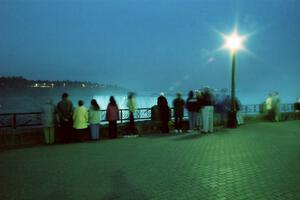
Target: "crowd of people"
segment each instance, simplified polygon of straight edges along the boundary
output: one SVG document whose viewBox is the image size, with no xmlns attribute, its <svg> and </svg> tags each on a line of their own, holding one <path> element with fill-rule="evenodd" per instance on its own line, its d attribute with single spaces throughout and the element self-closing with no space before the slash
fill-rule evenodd
<svg viewBox="0 0 300 200">
<path fill-rule="evenodd" d="M 206 87 L 204 89 L 189 92 L 185 101 L 183 98 L 183 94 L 179 92 L 176 96 L 172 103 L 173 113 L 172 112 L 167 99 L 162 92 L 157 99 L 157 104 L 151 108 L 151 116 L 152 120 L 156 119 L 159 123 L 159 128 L 162 133 L 170 133 L 170 124 L 174 122 L 174 129 L 175 133 L 182 133 L 184 129 L 188 132 L 195 130 L 201 133 L 212 133 L 214 130 L 214 119 L 217 115 L 221 123 L 227 127 L 229 115 L 232 109 L 232 100 L 226 89 L 221 90 L 221 93 L 213 94 L 210 88 Z M 86 108 L 84 100 L 78 100 L 78 105 L 74 107 L 67 93 L 63 93 L 60 102 L 55 106 L 51 100 L 47 101 L 43 109 L 44 117 L 43 119 L 45 140 L 46 144 L 53 144 L 55 140 L 55 127 L 58 126 L 61 137 L 63 143 L 80 142 L 90 140 L 99 140 L 100 134 L 101 111 L 98 102 L 94 99 L 91 100 L 89 108 Z M 118 127 L 117 123 L 120 118 L 119 113 L 119 109 L 115 99 L 112 95 L 107 106 L 105 120 L 108 121 L 108 137 L 113 139 L 118 137 Z M 264 102 L 264 108 L 270 121 L 278 122 L 280 119 L 280 98 L 278 92 L 271 92 Z M 134 137 L 138 136 L 138 132 L 135 126 L 135 114 L 137 107 L 134 92 L 129 92 L 127 99 L 127 106 L 129 114 L 129 121 L 125 137 Z M 238 125 L 245 124 L 241 113 L 242 106 L 237 97 L 233 101 L 236 114 L 236 121 Z M 188 128 L 184 127 L 183 121 L 185 110 L 188 112 Z M 295 104 L 295 110 L 300 113 L 300 96 Z M 172 116 L 174 121 L 171 120 Z"/>
<path fill-rule="evenodd" d="M 230 97 L 227 93 L 227 90 L 223 90 L 223 92 L 221 95 L 215 96 L 212 92 L 210 88 L 206 87 L 202 90 L 190 91 L 186 100 L 182 99 L 182 93 L 177 93 L 175 98 L 172 103 L 173 109 L 174 124 L 174 128 L 176 133 L 183 133 L 183 124 L 184 110 L 186 109 L 188 113 L 188 128 L 187 132 L 192 132 L 193 130 L 197 130 L 202 133 L 212 133 L 214 130 L 214 113 L 220 115 L 224 125 L 227 126 L 227 122 L 228 114 L 231 109 L 230 103 Z M 161 126 L 161 132 L 165 133 L 169 132 L 168 124 L 171 119 L 171 111 L 168 105 L 167 100 L 162 92 L 158 98 L 157 103 L 160 112 Z M 236 110 L 237 114 L 237 122 L 239 126 L 244 123 L 243 117 L 240 112 L 241 106 L 240 101 L 235 97 Z"/>
<path fill-rule="evenodd" d="M 61 139 L 63 143 L 77 142 L 81 142 L 89 140 L 99 140 L 100 136 L 100 132 L 101 112 L 98 102 L 94 99 L 91 100 L 89 108 L 86 107 L 83 100 L 78 100 L 78 105 L 74 107 L 69 97 L 68 93 L 63 93 L 61 99 L 56 106 L 54 104 L 52 100 L 47 101 L 43 108 L 43 120 L 45 143 L 48 144 L 53 144 L 55 141 L 55 127 L 57 127 L 60 133 Z M 118 129 L 117 122 L 120 118 L 119 113 L 119 109 L 115 98 L 111 96 L 108 104 L 106 109 L 106 113 L 105 120 L 108 121 L 108 137 L 112 139 L 117 138 L 118 134 Z M 134 114 L 137 107 L 134 96 L 134 93 L 129 93 L 128 96 L 127 106 L 129 111 L 129 119 L 128 136 L 133 137 L 137 136 L 137 131 L 135 125 L 134 118 Z"/>
</svg>

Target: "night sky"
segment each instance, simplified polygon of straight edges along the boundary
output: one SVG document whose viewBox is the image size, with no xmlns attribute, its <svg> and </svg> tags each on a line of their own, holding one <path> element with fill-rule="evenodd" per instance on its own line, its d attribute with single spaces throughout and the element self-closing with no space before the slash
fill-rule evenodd
<svg viewBox="0 0 300 200">
<path fill-rule="evenodd" d="M 248 51 L 237 52 L 237 90 L 246 93 L 254 93 L 258 91 L 265 93 L 271 90 L 276 90 L 284 94 L 291 94 L 300 95 L 300 0 L 294 0 L 144 0 L 0 0 L 0 75 L 5 76 L 21 75 L 28 79 L 71 80 L 85 80 L 118 85 L 138 91 L 165 91 L 174 92 L 180 90 L 196 89 L 206 85 L 217 88 L 230 87 L 230 55 L 228 51 L 219 49 L 223 44 L 223 39 L 219 32 L 229 34 L 236 25 L 241 33 L 249 36 L 245 44 Z"/>
</svg>

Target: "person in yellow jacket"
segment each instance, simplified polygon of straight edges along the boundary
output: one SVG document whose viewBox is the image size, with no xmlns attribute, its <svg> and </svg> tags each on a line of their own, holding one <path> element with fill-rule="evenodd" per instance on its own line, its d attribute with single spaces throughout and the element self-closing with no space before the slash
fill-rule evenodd
<svg viewBox="0 0 300 200">
<path fill-rule="evenodd" d="M 129 127 L 128 132 L 129 130 L 129 135 L 125 136 L 126 137 L 134 137 L 139 136 L 135 133 L 137 132 L 136 129 L 134 119 L 134 114 L 137 108 L 137 105 L 135 99 L 135 94 L 133 92 L 129 92 L 128 94 L 128 98 L 127 105 L 129 113 Z"/>
<path fill-rule="evenodd" d="M 79 100 L 78 105 L 78 107 L 76 107 L 73 113 L 73 121 L 74 135 L 76 140 L 82 142 L 89 139 L 88 136 L 88 130 L 87 132 L 88 126 L 88 110 L 85 108 L 84 103 L 82 100 Z"/>
</svg>

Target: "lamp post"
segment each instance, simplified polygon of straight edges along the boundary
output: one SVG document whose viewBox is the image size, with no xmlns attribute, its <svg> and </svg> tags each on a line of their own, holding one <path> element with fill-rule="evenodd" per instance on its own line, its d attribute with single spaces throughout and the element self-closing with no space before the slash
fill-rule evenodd
<svg viewBox="0 0 300 200">
<path fill-rule="evenodd" d="M 235 83 L 236 75 L 236 53 L 238 49 L 243 49 L 243 45 L 242 44 L 245 39 L 245 37 L 241 36 L 238 35 L 237 31 L 234 31 L 231 35 L 227 36 L 224 36 L 225 42 L 225 43 L 224 47 L 230 50 L 231 51 L 232 61 L 232 65 L 231 84 L 231 109 L 229 113 L 228 123 L 228 127 L 231 128 L 237 128 L 237 115 L 235 91 L 236 87 Z"/>
<path fill-rule="evenodd" d="M 231 108 L 228 118 L 229 116 L 228 123 L 228 127 L 231 128 L 237 128 L 237 113 L 235 99 L 235 77 L 236 69 L 235 71 L 236 65 L 236 53 L 234 50 L 232 53 L 232 67 L 231 84 Z"/>
</svg>

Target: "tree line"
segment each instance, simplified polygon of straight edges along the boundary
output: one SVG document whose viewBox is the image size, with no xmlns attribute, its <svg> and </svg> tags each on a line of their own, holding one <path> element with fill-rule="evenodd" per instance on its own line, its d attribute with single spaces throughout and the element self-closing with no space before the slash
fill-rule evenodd
<svg viewBox="0 0 300 200">
<path fill-rule="evenodd" d="M 44 88 L 42 87 L 49 88 L 100 88 L 104 88 L 123 89 L 118 86 L 116 85 L 109 85 L 96 83 L 88 81 L 81 81 L 61 80 L 57 80 L 53 81 L 47 80 L 29 80 L 21 76 L 3 76 L 1 77 L 0 78 L 0 87 L 3 88 Z"/>
</svg>

